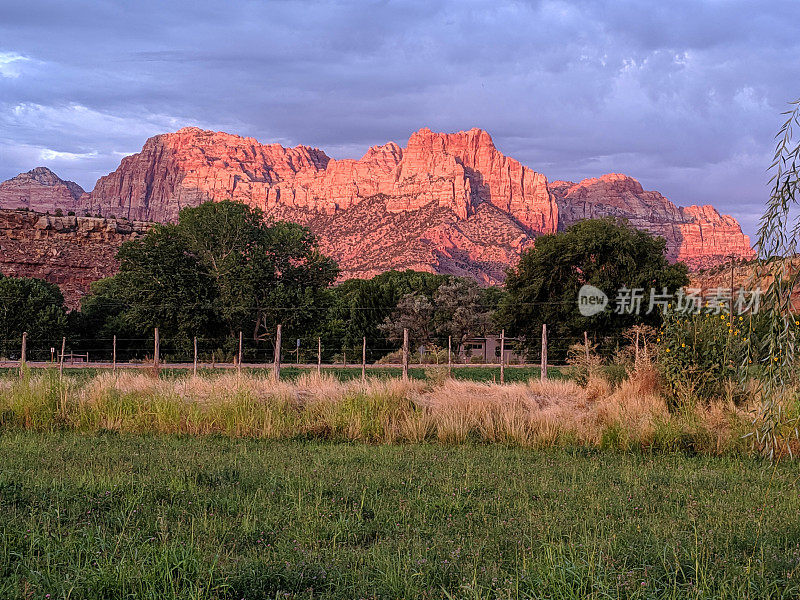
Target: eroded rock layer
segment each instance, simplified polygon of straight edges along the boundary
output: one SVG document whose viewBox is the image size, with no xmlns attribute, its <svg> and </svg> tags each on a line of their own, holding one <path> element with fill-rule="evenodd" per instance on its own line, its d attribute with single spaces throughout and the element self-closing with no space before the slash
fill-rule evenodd
<svg viewBox="0 0 800 600">
<path fill-rule="evenodd" d="M 69 308 L 77 308 L 81 297 L 87 293 L 91 283 L 117 272 L 119 265 L 115 257 L 120 246 L 124 241 L 137 238 L 144 234 L 151 225 L 146 223 L 100 218 L 67 216 L 59 217 L 24 211 L 0 210 L 0 272 L 7 276 L 40 278 L 59 285 Z"/>
<path fill-rule="evenodd" d="M 657 192 L 645 191 L 637 180 L 616 173 L 575 183 L 558 181 L 549 184 L 545 176 L 500 153 L 487 132 L 478 129 L 448 134 L 423 129 L 411 135 L 405 149 L 392 142 L 370 148 L 361 159 L 333 160 L 321 150 L 305 146 L 290 148 L 224 133 L 186 128 L 148 139 L 141 152 L 124 158 L 116 170 L 100 179 L 91 193 L 83 193 L 77 185 L 63 181 L 42 167 L 0 185 L 0 208 L 24 207 L 42 211 L 60 210 L 140 221 L 174 222 L 180 210 L 206 201 L 237 200 L 264 210 L 268 216 L 305 223 L 319 236 L 323 250 L 338 261 L 345 276 L 367 277 L 392 268 L 408 268 L 472 276 L 484 283 L 501 282 L 507 267 L 516 263 L 522 250 L 532 244 L 538 235 L 554 232 L 582 219 L 609 216 L 626 218 L 635 226 L 666 238 L 668 258 L 687 262 L 693 268 L 722 263 L 732 256 L 749 259 L 753 254 L 749 241 L 734 218 L 720 214 L 711 206 L 679 208 Z M 31 251 L 40 257 L 52 243 L 61 257 L 79 238 L 109 249 L 97 252 L 98 273 L 111 273 L 118 237 L 93 228 L 89 238 L 56 229 L 43 229 Z M 50 266 L 49 279 L 79 277 L 74 289 L 83 289 L 90 278 L 92 255 L 78 252 L 74 269 L 63 260 L 60 267 Z M 14 250 L 20 258 L 27 250 Z"/>
</svg>

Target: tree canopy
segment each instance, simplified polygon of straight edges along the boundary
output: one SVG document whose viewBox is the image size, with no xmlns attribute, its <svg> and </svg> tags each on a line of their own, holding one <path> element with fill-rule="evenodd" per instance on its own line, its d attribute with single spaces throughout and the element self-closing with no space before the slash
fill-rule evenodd
<svg viewBox="0 0 800 600">
<path fill-rule="evenodd" d="M 299 334 L 322 320 L 319 312 L 326 304 L 325 290 L 338 277 L 338 266 L 319 252 L 316 240 L 307 228 L 292 223 L 266 222 L 261 211 L 241 203 L 224 201 L 181 210 L 178 224 L 155 225 L 143 238 L 123 244 L 118 254 L 120 272 L 112 278 L 97 283 L 81 305 L 87 319 L 112 319 L 115 325 L 143 334 L 158 326 L 165 335 L 189 342 L 194 335 L 233 337 L 241 330 L 254 339 L 271 336 L 277 323 L 281 322 L 288 333 Z"/>
<path fill-rule="evenodd" d="M 537 237 L 534 247 L 524 252 L 518 265 L 509 270 L 505 284 L 507 295 L 503 301 L 498 319 L 512 335 L 524 337 L 524 345 L 530 350 L 539 348 L 542 324 L 546 323 L 552 338 L 559 339 L 579 338 L 585 330 L 599 343 L 617 340 L 622 331 L 638 323 L 658 324 L 661 315 L 658 309 L 647 313 L 650 289 L 656 290 L 660 294 L 664 288 L 671 294 L 688 283 L 687 268 L 681 263 L 669 264 L 664 255 L 665 240 L 632 227 L 626 222 L 607 218 L 581 221 L 561 232 Z M 643 308 L 639 314 L 617 314 L 609 308 L 593 316 L 582 316 L 578 309 L 578 292 L 583 285 L 591 285 L 605 292 L 612 302 L 620 289 L 644 288 Z M 565 351 L 566 345 L 553 344 L 554 349 Z"/>
<path fill-rule="evenodd" d="M 59 342 L 67 327 L 67 316 L 62 293 L 57 286 L 39 279 L 5 277 L 0 273 L 0 356 L 6 357 L 19 356 L 23 331 L 28 333 L 29 357 L 49 357 L 49 349 Z"/>
</svg>

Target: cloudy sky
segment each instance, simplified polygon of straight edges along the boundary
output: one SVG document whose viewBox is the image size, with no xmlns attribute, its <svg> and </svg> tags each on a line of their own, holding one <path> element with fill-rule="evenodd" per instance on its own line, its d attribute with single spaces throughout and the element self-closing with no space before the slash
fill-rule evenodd
<svg viewBox="0 0 800 600">
<path fill-rule="evenodd" d="M 41 164 L 91 190 L 98 177 L 114 169 L 122 156 L 138 151 L 148 136 L 192 125 L 252 136 L 264 142 L 314 145 L 336 158 L 359 157 L 371 145 L 393 140 L 404 145 L 411 132 L 424 126 L 444 132 L 479 127 L 489 130 L 500 150 L 554 179 L 579 179 L 613 171 L 628 173 L 680 205 L 711 203 L 741 220 L 747 233 L 753 232 L 764 201 L 774 135 L 787 102 L 800 96 L 800 2 L 713 0 L 543 2 L 468 1 L 327 2 L 71 1 L 8 0 L 0 3 L 0 181 Z"/>
</svg>

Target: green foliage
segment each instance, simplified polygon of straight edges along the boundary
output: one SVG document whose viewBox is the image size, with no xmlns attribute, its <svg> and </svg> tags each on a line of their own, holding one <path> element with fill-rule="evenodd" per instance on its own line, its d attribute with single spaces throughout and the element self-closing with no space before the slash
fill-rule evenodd
<svg viewBox="0 0 800 600">
<path fill-rule="evenodd" d="M 20 356 L 22 332 L 28 332 L 28 358 L 50 358 L 49 347 L 59 342 L 67 327 L 67 317 L 63 296 L 57 286 L 39 279 L 5 277 L 0 274 L 0 357 Z"/>
<path fill-rule="evenodd" d="M 505 283 L 507 294 L 502 303 L 498 319 L 511 335 L 524 336 L 527 350 L 539 350 L 542 324 L 547 324 L 550 339 L 578 338 L 587 330 L 603 351 L 610 351 L 613 342 L 618 341 L 623 331 L 638 323 L 659 324 L 661 316 L 657 310 L 646 315 L 647 299 L 641 314 L 616 314 L 609 309 L 590 317 L 583 317 L 578 310 L 577 300 L 580 287 L 588 284 L 603 290 L 613 303 L 617 290 L 624 287 L 654 289 L 660 294 L 664 287 L 669 294 L 688 283 L 687 270 L 684 264 L 669 264 L 664 256 L 665 241 L 611 218 L 579 221 L 562 232 L 537 237 L 534 247 L 524 252 L 518 265 L 510 269 Z M 560 348 L 554 344 L 550 352 L 552 358 L 563 359 L 568 344 Z"/>
<path fill-rule="evenodd" d="M 388 340 L 386 333 L 381 327 L 405 296 L 410 294 L 425 298 L 428 302 L 432 302 L 436 291 L 451 279 L 450 276 L 408 270 L 385 272 L 367 280 L 351 279 L 343 282 L 330 290 L 330 308 L 325 326 L 320 333 L 323 340 L 323 345 L 328 348 L 360 350 L 363 336 L 367 338 L 368 356 L 373 359 L 381 356 L 396 347 L 396 342 Z"/>
<path fill-rule="evenodd" d="M 429 345 L 434 343 L 446 348 L 448 337 L 452 337 L 453 351 L 458 352 L 465 341 L 471 337 L 486 335 L 492 327 L 492 315 L 498 305 L 501 294 L 496 287 L 482 288 L 474 279 L 463 277 L 449 277 L 440 283 L 432 295 L 419 291 L 406 294 L 400 300 L 393 311 L 384 320 L 380 327 L 389 341 L 397 344 L 402 342 L 404 329 L 408 329 L 411 342 L 415 345 Z"/>
<path fill-rule="evenodd" d="M 278 323 L 282 323 L 287 335 L 302 334 L 318 327 L 328 299 L 326 289 L 338 276 L 338 269 L 332 260 L 319 254 L 315 237 L 305 227 L 285 222 L 266 223 L 262 212 L 240 203 L 224 201 L 181 210 L 178 225 L 156 225 L 142 239 L 124 243 L 118 255 L 121 264 L 119 275 L 96 284 L 82 304 L 83 328 L 115 333 L 126 331 L 134 335 L 148 335 L 158 326 L 162 334 L 188 346 L 194 336 L 232 339 L 241 331 L 253 339 L 271 338 Z"/>
<path fill-rule="evenodd" d="M 682 314 L 668 311 L 664 316 L 664 321 L 657 340 L 660 349 L 658 359 L 660 370 L 675 399 L 682 403 L 694 399 L 707 400 L 722 396 L 727 385 L 735 385 L 739 380 L 742 359 L 746 354 L 746 345 L 750 336 L 750 316 L 733 316 L 708 309 L 696 314 Z"/>
<path fill-rule="evenodd" d="M 756 420 L 756 440 L 767 455 L 773 456 L 786 450 L 789 445 L 780 433 L 788 428 L 796 431 L 796 420 L 790 424 L 785 408 L 787 387 L 796 380 L 798 341 L 798 330 L 792 324 L 797 320 L 794 314 L 793 296 L 798 286 L 800 274 L 785 259 L 797 256 L 800 233 L 800 217 L 797 213 L 797 205 L 800 200 L 800 140 L 796 140 L 796 129 L 800 127 L 800 98 L 790 103 L 791 109 L 783 114 L 788 116 L 777 135 L 778 142 L 770 169 L 773 174 L 771 179 L 772 191 L 760 223 L 755 247 L 759 256 L 754 275 L 755 282 L 768 279 L 770 283 L 762 299 L 761 318 L 765 325 L 762 335 L 753 338 L 751 354 L 757 352 L 766 357 L 760 375 L 762 394 L 762 405 Z"/>
</svg>

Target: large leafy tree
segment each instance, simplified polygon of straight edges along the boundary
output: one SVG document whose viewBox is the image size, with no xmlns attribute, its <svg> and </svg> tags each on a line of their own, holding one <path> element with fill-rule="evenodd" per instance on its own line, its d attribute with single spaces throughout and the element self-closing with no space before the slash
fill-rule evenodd
<svg viewBox="0 0 800 600">
<path fill-rule="evenodd" d="M 111 319 L 114 325 L 132 329 L 140 335 L 158 326 L 165 334 L 188 342 L 194 335 L 234 337 L 241 330 L 255 339 L 272 335 L 276 324 L 283 323 L 288 334 L 300 334 L 321 320 L 317 310 L 327 288 L 338 277 L 336 262 L 320 254 L 314 236 L 303 226 L 283 222 L 267 223 L 261 211 L 237 202 L 225 201 L 182 210 L 177 225 L 157 225 L 141 239 L 124 243 L 119 252 L 120 272 L 113 278 L 97 284 L 82 306 L 87 318 Z"/>
<path fill-rule="evenodd" d="M 67 317 L 63 296 L 57 286 L 39 279 L 5 277 L 0 274 L 0 356 L 19 356 L 23 331 L 28 333 L 29 357 L 40 358 L 49 355 L 49 348 L 58 344 L 67 327 Z"/>
<path fill-rule="evenodd" d="M 599 345 L 609 347 L 617 341 L 622 331 L 638 323 L 657 324 L 661 318 L 658 309 L 647 313 L 650 289 L 655 289 L 660 294 L 665 287 L 669 294 L 688 283 L 686 266 L 681 263 L 669 264 L 664 255 L 665 240 L 632 227 L 626 222 L 608 218 L 581 221 L 561 232 L 538 237 L 534 247 L 524 252 L 517 266 L 509 270 L 505 285 L 507 294 L 502 303 L 498 318 L 510 333 L 524 338 L 524 346 L 531 350 L 539 348 L 542 323 L 547 324 L 553 342 L 550 353 L 556 356 L 565 352 L 571 339 L 577 341 L 585 330 Z M 577 300 L 580 288 L 587 283 L 605 292 L 613 304 L 619 289 L 645 289 L 640 314 L 617 314 L 610 308 L 593 316 L 585 317 L 579 312 Z"/>
<path fill-rule="evenodd" d="M 471 278 L 444 276 L 438 276 L 436 288 L 427 294 L 420 291 L 414 291 L 404 294 L 390 314 L 384 318 L 380 328 L 389 341 L 396 344 L 403 339 L 403 330 L 408 328 L 411 341 L 415 344 L 427 344 L 433 342 L 445 346 L 450 336 L 456 345 L 455 350 L 459 350 L 465 341 L 471 337 L 486 334 L 492 327 L 492 314 L 496 310 L 501 294 L 499 288 L 484 288 Z"/>
<path fill-rule="evenodd" d="M 360 349 L 363 337 L 367 338 L 368 353 L 373 358 L 386 353 L 397 345 L 397 341 L 389 338 L 391 333 L 381 326 L 390 317 L 404 297 L 410 294 L 420 296 L 431 302 L 437 290 L 450 279 L 448 276 L 410 270 L 385 272 L 367 280 L 350 279 L 331 289 L 330 308 L 323 337 L 326 347 Z"/>
</svg>

